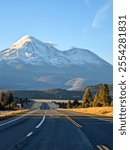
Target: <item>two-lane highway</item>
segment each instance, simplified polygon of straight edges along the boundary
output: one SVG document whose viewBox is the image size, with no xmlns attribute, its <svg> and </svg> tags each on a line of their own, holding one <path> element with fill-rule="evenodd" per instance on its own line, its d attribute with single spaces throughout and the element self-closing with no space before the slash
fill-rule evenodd
<svg viewBox="0 0 130 150">
<path fill-rule="evenodd" d="M 0 150 L 73 150 L 71 149 L 78 150 L 112 150 L 112 136 L 113 138 L 112 131 L 112 126 L 113 126 L 112 122 L 109 118 L 92 116 L 84 116 L 83 114 L 79 113 L 75 113 L 65 110 L 67 111 L 61 110 L 50 110 L 48 104 L 46 103 L 41 105 L 40 110 L 34 110 L 29 114 L 24 115 L 26 116 L 22 116 L 18 119 L 16 117 L 2 121 L 0 121 Z"/>
<path fill-rule="evenodd" d="M 0 150 L 8 150 L 12 149 L 12 147 L 29 134 L 39 123 L 42 119 L 43 118 L 43 114 L 46 112 L 44 111 L 45 112 L 41 111 L 43 112 L 36 111 L 32 111 L 31 115 L 30 113 L 29 113 L 24 116 L 17 117 L 9 119 L 2 121 L 0 121 Z"/>
<path fill-rule="evenodd" d="M 80 128 L 85 135 L 89 140 L 93 146 L 94 149 L 109 150 L 109 149 L 112 150 L 113 148 L 113 119 L 109 117 L 105 117 L 89 115 L 86 115 L 82 113 L 74 112 L 66 110 L 58 110 L 58 112 L 62 114 L 62 113 L 68 116 L 69 116 L 81 126 L 81 128 Z"/>
</svg>

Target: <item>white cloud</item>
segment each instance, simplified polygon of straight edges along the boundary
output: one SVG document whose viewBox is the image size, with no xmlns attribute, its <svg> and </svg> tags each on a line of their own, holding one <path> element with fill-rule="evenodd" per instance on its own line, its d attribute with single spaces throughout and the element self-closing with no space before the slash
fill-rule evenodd
<svg viewBox="0 0 130 150">
<path fill-rule="evenodd" d="M 47 43 L 53 46 L 57 46 L 58 44 L 52 41 L 47 41 Z"/>
<path fill-rule="evenodd" d="M 104 20 L 105 17 L 111 5 L 111 3 L 108 3 L 106 4 L 98 10 L 93 20 L 92 25 L 93 28 L 98 27 L 102 20 Z"/>
<path fill-rule="evenodd" d="M 19 70 L 23 68 L 24 66 L 22 63 L 21 64 L 17 64 L 16 67 L 17 70 Z"/>
<path fill-rule="evenodd" d="M 68 90 L 80 90 L 85 84 L 86 86 L 86 83 L 90 81 L 88 78 L 84 78 L 76 77 L 78 78 L 74 78 L 69 80 L 64 84 L 67 86 L 69 86 Z"/>
<path fill-rule="evenodd" d="M 74 88 L 78 88 L 83 86 L 84 82 L 86 82 L 90 80 L 87 78 L 75 78 L 68 80 L 65 84 L 65 85 L 70 86 L 72 86 Z"/>
<path fill-rule="evenodd" d="M 41 76 L 43 77 L 35 78 L 36 81 L 41 82 L 52 82 L 53 80 L 52 76 Z"/>
</svg>

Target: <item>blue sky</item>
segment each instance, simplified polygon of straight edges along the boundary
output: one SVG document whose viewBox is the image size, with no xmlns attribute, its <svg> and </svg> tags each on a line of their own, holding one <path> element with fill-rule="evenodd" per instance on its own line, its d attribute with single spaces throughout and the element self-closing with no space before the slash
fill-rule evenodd
<svg viewBox="0 0 130 150">
<path fill-rule="evenodd" d="M 57 48 L 61 50 L 66 50 L 72 47 L 78 47 L 88 49 L 95 53 L 107 61 L 112 64 L 112 12 L 112 0 L 4 0 L 0 2 L 0 51 L 8 47 L 20 38 L 25 35 L 30 35 L 35 37 L 44 42 L 51 41 L 55 43 Z"/>
</svg>

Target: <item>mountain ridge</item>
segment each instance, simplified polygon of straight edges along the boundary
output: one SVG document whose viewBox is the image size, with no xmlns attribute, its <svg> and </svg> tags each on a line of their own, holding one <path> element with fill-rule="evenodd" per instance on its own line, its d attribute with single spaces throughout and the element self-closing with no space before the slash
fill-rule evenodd
<svg viewBox="0 0 130 150">
<path fill-rule="evenodd" d="M 12 58 L 12 61 L 17 59 L 17 58 L 24 62 L 25 63 L 30 63 L 34 61 L 33 65 L 34 64 L 39 60 L 44 63 L 43 59 L 47 62 L 52 64 L 53 65 L 58 65 L 65 64 L 63 65 L 74 64 L 78 65 L 82 64 L 85 64 L 86 62 L 90 63 L 94 63 L 98 64 L 102 63 L 103 60 L 107 65 L 107 62 L 92 52 L 88 50 L 79 48 L 73 48 L 68 50 L 62 51 L 59 50 L 54 47 L 50 44 L 42 42 L 32 36 L 26 35 L 19 40 L 14 43 L 11 47 L 0 52 L 0 56 L 1 60 L 11 60 Z M 86 56 L 88 56 L 87 58 L 86 60 Z M 75 62 L 80 61 L 77 63 Z M 93 59 L 94 58 L 96 59 Z"/>
<path fill-rule="evenodd" d="M 78 89 L 85 86 L 90 85 L 102 83 L 112 83 L 112 65 L 107 62 L 92 52 L 91 51 L 79 48 L 73 48 L 69 50 L 64 51 L 60 51 L 50 44 L 42 42 L 34 37 L 32 36 L 24 36 L 13 44 L 12 46 L 0 52 L 0 67 L 1 71 L 0 78 L 0 88 L 9 89 L 30 89 L 53 88 L 63 88 L 71 90 Z"/>
</svg>

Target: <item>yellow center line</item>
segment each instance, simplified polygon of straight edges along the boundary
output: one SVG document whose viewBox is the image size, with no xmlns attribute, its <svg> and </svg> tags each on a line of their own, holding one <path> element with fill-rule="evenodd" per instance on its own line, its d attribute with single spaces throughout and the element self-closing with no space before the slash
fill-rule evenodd
<svg viewBox="0 0 130 150">
<path fill-rule="evenodd" d="M 64 116 L 66 115 L 58 111 L 54 110 L 52 110 L 56 113 L 54 115 Z"/>
<path fill-rule="evenodd" d="M 101 146 L 105 149 L 103 150 L 111 150 L 109 148 L 104 145 Z"/>
<path fill-rule="evenodd" d="M 97 145 L 98 150 L 105 150 L 99 145 Z"/>
<path fill-rule="evenodd" d="M 69 116 L 66 114 L 62 112 L 62 113 L 58 111 L 54 110 L 54 111 L 59 113 L 63 115 L 64 116 L 77 127 L 82 128 L 82 126 Z"/>
<path fill-rule="evenodd" d="M 56 114 L 52 113 L 48 113 L 45 115 L 52 116 L 63 116 L 63 114 Z"/>
<path fill-rule="evenodd" d="M 97 145 L 98 150 L 110 150 L 107 146 L 103 145 Z"/>
<path fill-rule="evenodd" d="M 70 117 L 66 115 L 65 117 L 69 120 L 76 126 L 80 128 L 82 127 L 82 126 Z"/>
<path fill-rule="evenodd" d="M 45 112 L 45 116 L 47 114 L 48 110 L 46 110 Z"/>
</svg>

